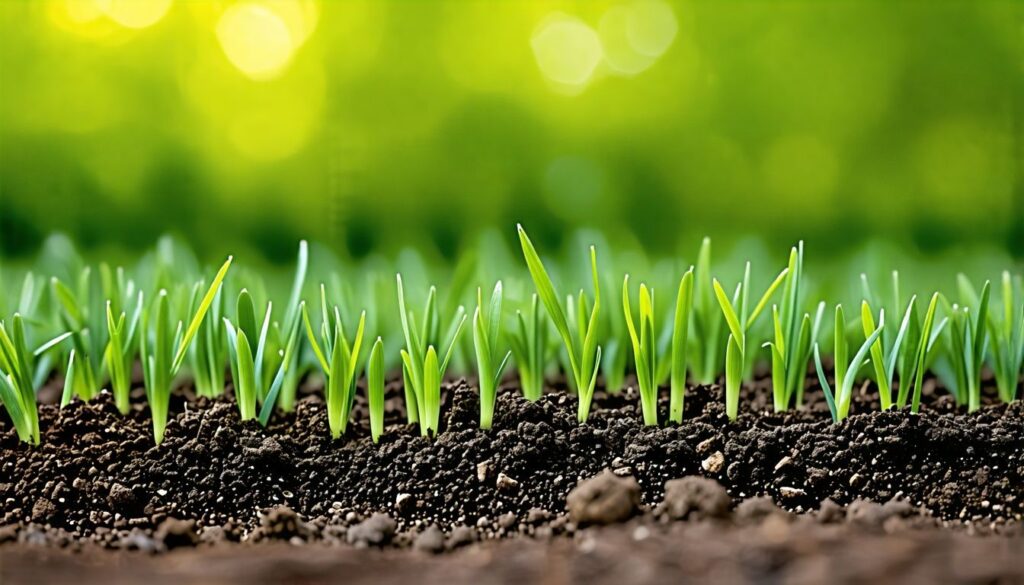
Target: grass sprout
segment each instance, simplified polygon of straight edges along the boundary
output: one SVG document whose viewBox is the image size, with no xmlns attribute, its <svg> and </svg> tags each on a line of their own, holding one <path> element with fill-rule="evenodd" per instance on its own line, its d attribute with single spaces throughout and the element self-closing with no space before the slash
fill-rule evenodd
<svg viewBox="0 0 1024 585">
<path fill-rule="evenodd" d="M 576 323 L 575 332 L 570 329 L 569 320 L 551 280 L 539 256 L 524 229 L 517 225 L 520 242 L 529 271 L 539 296 L 564 343 L 578 397 L 577 420 L 583 424 L 588 418 L 601 359 L 601 348 L 597 344 L 597 324 L 600 307 L 599 281 L 595 247 L 589 247 L 594 291 L 594 302 L 587 319 L 587 308 L 588 302 L 586 294 L 581 290 L 574 304 L 570 299 L 569 306 L 575 305 L 574 315 Z"/>
<path fill-rule="evenodd" d="M 782 297 L 782 309 L 773 304 L 772 313 L 774 340 L 763 344 L 771 350 L 773 405 L 775 412 L 786 411 L 792 404 L 799 408 L 803 403 L 803 393 L 808 361 L 819 330 L 826 303 L 820 303 L 813 319 L 809 313 L 801 313 L 803 285 L 803 241 L 791 250 L 784 282 Z"/>
<path fill-rule="evenodd" d="M 384 417 L 384 370 L 383 341 L 379 336 L 371 348 L 367 369 L 367 395 L 369 408 L 371 435 L 373 442 L 377 443 L 383 431 Z"/>
<path fill-rule="evenodd" d="M 549 344 L 547 323 L 543 321 L 539 306 L 538 294 L 531 294 L 529 309 L 526 314 L 517 309 L 515 327 L 507 334 L 507 341 L 513 354 L 519 376 L 521 390 L 526 400 L 535 401 L 542 396 L 544 389 L 544 376 Z"/>
<path fill-rule="evenodd" d="M 623 286 L 623 310 L 632 345 L 637 379 L 641 400 L 641 405 L 645 426 L 655 426 L 659 424 L 657 406 L 659 382 L 658 374 L 660 363 L 665 363 L 660 358 L 655 335 L 655 314 L 654 291 L 641 282 L 638 293 L 639 313 L 637 323 L 633 318 L 629 290 L 629 276 L 625 275 Z M 681 423 L 685 396 L 687 341 L 690 315 L 692 307 L 693 281 L 692 267 L 681 279 L 677 296 L 671 336 L 671 354 L 669 358 L 671 382 L 670 389 L 670 421 Z"/>
<path fill-rule="evenodd" d="M 784 280 L 789 270 L 784 268 L 762 295 L 759 301 L 751 309 L 749 303 L 750 275 L 751 267 L 748 261 L 745 267 L 743 280 L 737 285 L 731 301 L 717 279 L 713 280 L 714 291 L 730 333 L 725 356 L 726 372 L 726 411 L 730 420 L 735 420 L 738 415 L 739 396 L 745 366 L 748 341 L 748 332 L 774 293 Z"/>
<path fill-rule="evenodd" d="M 950 322 L 947 350 L 947 354 L 952 367 L 955 379 L 954 394 L 959 404 L 968 404 L 968 410 L 972 412 L 980 408 L 981 386 L 981 374 L 989 340 L 988 313 L 990 294 L 990 282 L 986 281 L 979 296 L 965 275 L 960 274 L 957 279 L 958 290 L 963 306 L 951 303 L 943 296 L 943 303 Z"/>
<path fill-rule="evenodd" d="M 884 324 L 880 323 L 867 337 L 854 356 L 852 360 L 849 360 L 849 351 L 845 332 L 846 322 L 842 306 L 837 304 L 835 311 L 834 370 L 835 394 L 827 381 L 821 361 L 818 343 L 813 347 L 817 374 L 834 422 L 840 422 L 847 418 L 857 374 L 868 358 L 871 347 L 883 331 Z"/>
<path fill-rule="evenodd" d="M 723 370 L 722 355 L 723 357 L 721 334 L 724 320 L 722 312 L 714 300 L 711 272 L 711 239 L 706 237 L 702 241 L 695 266 L 694 277 L 693 321 L 695 338 L 699 342 L 692 344 L 693 355 L 690 360 L 694 377 L 697 382 L 704 384 L 713 383 Z"/>
<path fill-rule="evenodd" d="M 103 313 L 97 315 L 91 311 L 89 301 L 92 291 L 91 269 L 85 266 L 79 273 L 76 285 L 77 293 L 55 277 L 50 280 L 58 312 L 58 319 L 63 329 L 71 332 L 71 343 L 77 357 L 70 381 L 74 394 L 87 401 L 97 394 L 100 388 L 99 378 L 102 374 L 103 364 L 102 359 L 103 351 L 107 341 L 103 336 L 106 332 Z"/>
<path fill-rule="evenodd" d="M 487 305 L 483 304 L 482 292 L 478 287 L 477 294 L 477 306 L 473 318 L 473 338 L 478 368 L 478 381 L 480 401 L 480 428 L 485 429 L 491 428 L 497 388 L 504 370 L 511 355 L 511 351 L 506 351 L 503 358 L 498 347 L 502 311 L 502 283 L 498 281 L 493 290 Z"/>
<path fill-rule="evenodd" d="M 440 419 L 440 385 L 453 354 L 466 319 L 464 307 L 458 307 L 444 337 L 440 337 L 440 319 L 438 314 L 436 289 L 432 286 L 428 293 L 420 326 L 416 328 L 415 314 L 407 309 L 401 274 L 396 276 L 402 328 L 407 346 L 401 350 L 406 403 L 410 423 L 419 423 L 421 435 L 426 436 L 437 433 Z M 443 361 L 438 358 L 437 347 L 442 347 L 441 339 L 447 340 Z"/>
<path fill-rule="evenodd" d="M 185 358 L 189 345 L 195 336 L 226 275 L 233 258 L 229 256 L 217 273 L 209 287 L 192 312 L 191 320 L 187 328 L 182 329 L 182 321 L 178 322 L 176 329 L 172 330 L 170 323 L 170 307 L 167 291 L 162 288 L 149 310 L 143 310 L 141 318 L 142 330 L 140 337 L 140 356 L 142 361 L 147 399 L 150 406 L 155 443 L 159 445 L 163 441 L 167 420 L 171 385 Z"/>
<path fill-rule="evenodd" d="M 888 410 L 893 405 L 892 394 L 894 379 L 901 351 L 915 311 L 916 296 L 912 296 L 899 326 L 898 332 L 895 338 L 890 344 L 886 344 L 883 336 L 879 336 L 871 346 L 870 353 L 882 410 Z M 861 306 L 861 321 L 864 333 L 867 336 L 877 329 L 871 306 L 868 300 L 863 300 Z M 885 324 L 886 317 L 884 308 L 879 310 L 878 324 Z M 907 384 L 910 380 L 901 380 L 901 384 Z"/>
<path fill-rule="evenodd" d="M 49 373 L 49 367 L 44 363 L 35 360 L 64 340 L 71 336 L 72 332 L 66 332 L 44 343 L 33 351 L 29 350 L 26 340 L 25 321 L 19 313 L 15 313 L 9 324 L 0 320 L 0 401 L 8 412 L 20 440 L 27 443 L 38 445 L 40 440 L 40 432 L 35 388 L 40 385 L 44 376 Z M 73 356 L 69 363 L 74 364 Z"/>
<path fill-rule="evenodd" d="M 648 288 L 642 282 L 639 287 L 639 322 L 635 324 L 630 306 L 629 283 L 629 276 L 625 275 L 623 286 L 623 309 L 627 326 L 632 343 L 637 379 L 641 400 L 644 424 L 650 426 L 658 426 L 657 407 L 658 389 L 656 380 L 657 354 L 655 343 L 654 308 L 654 297 L 653 290 Z"/>
<path fill-rule="evenodd" d="M 939 301 L 939 296 L 936 292 L 932 297 L 927 308 L 924 322 L 920 330 L 920 334 L 915 354 L 915 359 L 913 369 L 913 384 L 912 388 L 901 379 L 900 384 L 900 389 L 897 399 L 897 407 L 902 408 L 907 405 L 908 396 L 911 396 L 911 408 L 913 413 L 919 412 L 924 373 L 928 366 L 933 347 L 945 324 L 945 318 L 937 326 L 935 323 L 937 306 Z"/>
<path fill-rule="evenodd" d="M 300 305 L 307 272 L 309 255 L 307 242 L 303 239 L 299 244 L 296 270 L 293 280 L 284 320 L 282 322 L 279 335 L 282 339 L 290 339 L 300 329 Z M 283 361 L 284 373 L 277 402 L 281 409 L 286 412 L 290 412 L 294 410 L 297 389 L 302 368 L 299 367 L 301 346 L 296 344 L 290 354 L 287 350 L 289 343 L 285 342 L 286 348 Z"/>
<path fill-rule="evenodd" d="M 365 310 L 361 313 L 354 336 L 350 340 L 346 333 L 340 309 L 336 304 L 331 312 L 328 308 L 325 287 L 321 284 L 321 325 L 319 342 L 311 324 L 305 303 L 299 304 L 308 340 L 318 362 L 326 377 L 326 384 L 324 389 L 327 408 L 329 430 L 333 439 L 341 437 L 346 431 L 354 398 L 356 376 L 365 325 L 366 315 Z"/>
<path fill-rule="evenodd" d="M 122 310 L 117 318 L 114 317 L 115 306 L 113 301 L 108 300 L 106 307 L 106 318 L 108 337 L 108 344 L 104 353 L 104 357 L 110 377 L 112 391 L 118 411 L 126 415 L 130 409 L 131 372 L 134 365 L 138 349 L 139 325 L 143 312 L 144 302 L 143 292 L 139 290 L 135 306 L 130 315 Z"/>
<path fill-rule="evenodd" d="M 225 366 L 229 359 L 229 338 L 225 322 L 225 296 L 223 290 L 218 290 L 209 309 L 209 318 L 203 320 L 190 351 L 190 363 L 197 395 L 212 398 L 223 393 L 225 386 Z M 193 290 L 193 299 L 203 292 L 198 284 Z"/>
<path fill-rule="evenodd" d="M 285 342 L 277 341 L 283 348 L 276 351 L 269 349 L 271 345 L 268 335 L 271 329 L 272 303 L 268 302 L 261 326 L 256 330 L 255 305 L 247 289 L 242 289 L 237 300 L 237 326 L 225 317 L 223 321 L 229 352 L 230 363 L 241 420 L 245 421 L 257 418 L 262 425 L 266 425 L 277 401 L 289 367 L 294 367 L 292 357 L 297 353 L 298 335 L 298 321 L 288 332 L 288 337 Z M 256 410 L 257 401 L 262 405 L 258 417 Z"/>
<path fill-rule="evenodd" d="M 1002 305 L 1002 315 L 991 313 L 988 323 L 992 341 L 991 362 L 1000 399 L 1007 404 L 1016 398 L 1017 389 L 1024 360 L 1024 305 L 1021 300 L 1021 277 L 1011 277 L 1010 272 L 1004 271 L 1001 279 Z"/>
</svg>

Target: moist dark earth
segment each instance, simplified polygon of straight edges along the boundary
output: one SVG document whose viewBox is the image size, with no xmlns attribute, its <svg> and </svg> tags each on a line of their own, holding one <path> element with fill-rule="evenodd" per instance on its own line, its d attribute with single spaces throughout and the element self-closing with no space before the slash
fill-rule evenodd
<svg viewBox="0 0 1024 585">
<path fill-rule="evenodd" d="M 761 378 L 744 389 L 739 419 L 728 422 L 719 385 L 691 387 L 687 393 L 683 425 L 644 428 L 635 391 L 597 393 L 589 422 L 576 422 L 576 401 L 559 382 L 538 402 L 525 401 L 511 381 L 501 389 L 492 430 L 480 431 L 476 390 L 462 380 L 446 383 L 440 436 L 427 439 L 406 422 L 399 380 L 388 384 L 386 430 L 378 445 L 370 440 L 366 406 L 361 387 L 346 436 L 331 441 L 316 381 L 309 381 L 294 413 L 276 415 L 267 429 L 240 421 L 230 394 L 218 400 L 196 399 L 187 387 L 176 392 L 164 443 L 154 447 L 148 410 L 140 399 L 128 416 L 120 415 L 106 392 L 89 403 L 41 407 L 42 443 L 35 448 L 20 444 L 6 415 L 0 416 L 0 572 L 2 582 L 110 581 L 114 575 L 135 582 L 159 573 L 184 583 L 371 581 L 480 582 L 488 581 L 623 582 L 623 562 L 632 569 L 626 582 L 657 582 L 681 575 L 729 582 L 859 582 L 910 579 L 923 582 L 1024 582 L 1024 546 L 1020 526 L 1024 493 L 1024 409 L 1019 402 L 1004 406 L 989 396 L 981 410 L 968 415 L 932 380 L 925 385 L 922 413 L 880 412 L 870 385 L 856 392 L 850 419 L 834 425 L 812 380 L 804 409 L 778 414 L 771 412 L 769 381 Z M 208 579 L 197 567 L 209 563 L 224 574 Z M 455 551 L 435 558 L 426 553 Z"/>
</svg>

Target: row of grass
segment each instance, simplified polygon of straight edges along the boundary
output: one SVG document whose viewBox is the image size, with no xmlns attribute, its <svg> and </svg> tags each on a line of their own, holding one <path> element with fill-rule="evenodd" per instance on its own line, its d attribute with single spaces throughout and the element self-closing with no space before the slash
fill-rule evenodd
<svg viewBox="0 0 1024 585">
<path fill-rule="evenodd" d="M 712 276 L 710 240 L 703 241 L 693 265 L 677 271 L 667 264 L 657 271 L 670 298 L 655 302 L 655 287 L 622 278 L 620 307 L 600 294 L 610 278 L 600 270 L 596 245 L 586 249 L 589 289 L 562 296 L 527 233 L 519 226 L 518 237 L 528 279 L 512 274 L 514 296 L 499 279 L 485 296 L 471 263 L 458 263 L 449 278 L 454 291 L 442 300 L 435 286 L 409 298 L 400 273 L 389 287 L 378 275 L 327 275 L 308 296 L 309 247 L 302 241 L 288 296 L 269 292 L 268 280 L 253 271 L 230 274 L 230 256 L 208 280 L 196 276 L 196 262 L 181 262 L 182 252 L 166 240 L 141 263 L 134 280 L 123 268 L 73 266 L 48 281 L 28 272 L 17 294 L 2 301 L 15 309 L 0 324 L 0 399 L 23 442 L 40 442 L 36 393 L 55 369 L 64 377 L 62 406 L 109 389 L 120 412 L 129 413 L 133 368 L 140 365 L 156 443 L 163 439 L 172 387 L 189 372 L 197 395 L 214 398 L 225 392 L 229 371 L 240 417 L 266 426 L 275 410 L 292 411 L 300 379 L 317 369 L 322 376 L 329 434 L 335 439 L 345 435 L 360 378 L 365 373 L 372 439 L 377 442 L 383 430 L 385 372 L 401 369 L 408 419 L 426 437 L 439 432 L 441 385 L 450 367 L 476 380 L 480 395 L 480 428 L 492 427 L 498 386 L 512 363 L 524 398 L 535 401 L 543 395 L 545 377 L 561 369 L 577 399 L 578 422 L 586 424 L 599 377 L 611 393 L 622 389 L 627 371 L 635 373 L 644 425 L 681 423 L 687 383 L 724 380 L 727 417 L 738 417 L 741 389 L 759 358 L 770 364 L 773 408 L 779 412 L 802 407 L 811 358 L 834 421 L 846 419 L 858 383 L 874 383 L 883 409 L 907 407 L 918 413 L 925 373 L 934 372 L 970 412 L 980 407 L 983 369 L 991 368 L 1001 401 L 1015 400 L 1024 358 L 1024 309 L 1020 278 L 1003 272 L 995 304 L 989 281 L 978 288 L 963 275 L 957 277 L 955 299 L 935 291 L 924 304 L 914 295 L 903 297 L 898 273 L 892 273 L 889 296 L 877 296 L 866 275 L 861 275 L 861 308 L 851 320 L 841 304 L 834 305 L 831 332 L 823 324 L 829 303 L 810 300 L 802 242 L 791 250 L 787 264 L 763 288 L 755 288 L 751 263 L 746 261 L 739 282 L 731 286 Z M 657 401 L 664 390 L 669 396 L 668 420 L 662 420 Z M 822 363 L 822 352 L 831 353 L 834 364 L 831 384 Z M 475 292 L 475 307 L 458 303 L 466 290 Z M 361 296 L 351 284 L 361 276 L 369 278 Z"/>
</svg>

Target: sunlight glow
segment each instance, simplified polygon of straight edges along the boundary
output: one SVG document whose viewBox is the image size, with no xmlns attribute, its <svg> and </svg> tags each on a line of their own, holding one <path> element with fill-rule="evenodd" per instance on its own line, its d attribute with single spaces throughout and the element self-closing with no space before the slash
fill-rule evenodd
<svg viewBox="0 0 1024 585">
<path fill-rule="evenodd" d="M 172 6 L 172 0 L 96 0 L 96 4 L 110 19 L 124 27 L 136 29 L 146 28 L 156 23 L 164 17 Z"/>
<path fill-rule="evenodd" d="M 217 37 L 226 56 L 233 65 L 250 78 L 257 80 L 267 80 L 277 77 L 288 65 L 296 48 L 292 35 L 285 21 L 269 8 L 255 3 L 243 3 L 230 6 L 221 16 L 216 27 Z"/>
<path fill-rule="evenodd" d="M 579 19 L 561 13 L 557 13 L 548 17 L 536 28 L 531 41 L 531 46 L 539 68 L 548 79 L 558 84 L 579 88 L 588 83 L 602 59 L 603 55 L 600 39 L 594 30 Z"/>
</svg>

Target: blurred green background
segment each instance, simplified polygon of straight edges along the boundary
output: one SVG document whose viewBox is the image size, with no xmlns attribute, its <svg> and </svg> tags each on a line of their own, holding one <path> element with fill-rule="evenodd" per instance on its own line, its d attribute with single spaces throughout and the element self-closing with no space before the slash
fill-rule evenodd
<svg viewBox="0 0 1024 585">
<path fill-rule="evenodd" d="M 65 232 L 88 253 L 129 252 L 152 245 L 162 232 L 177 233 L 206 259 L 244 250 L 276 262 L 291 261 L 300 236 L 321 242 L 352 259 L 413 245 L 450 258 L 490 226 L 512 241 L 519 221 L 544 245 L 564 244 L 572 230 L 587 226 L 634 242 L 651 252 L 693 249 L 701 235 L 728 240 L 752 235 L 782 249 L 801 237 L 815 250 L 844 251 L 877 237 L 926 254 L 971 244 L 1024 256 L 1024 188 L 1021 183 L 1024 34 L 1020 1 L 941 1 L 671 2 L 639 0 L 561 2 L 250 0 L 236 2 L 149 0 L 2 0 L 0 8 L 0 249 L 8 258 L 31 256 L 51 231 Z"/>
</svg>

